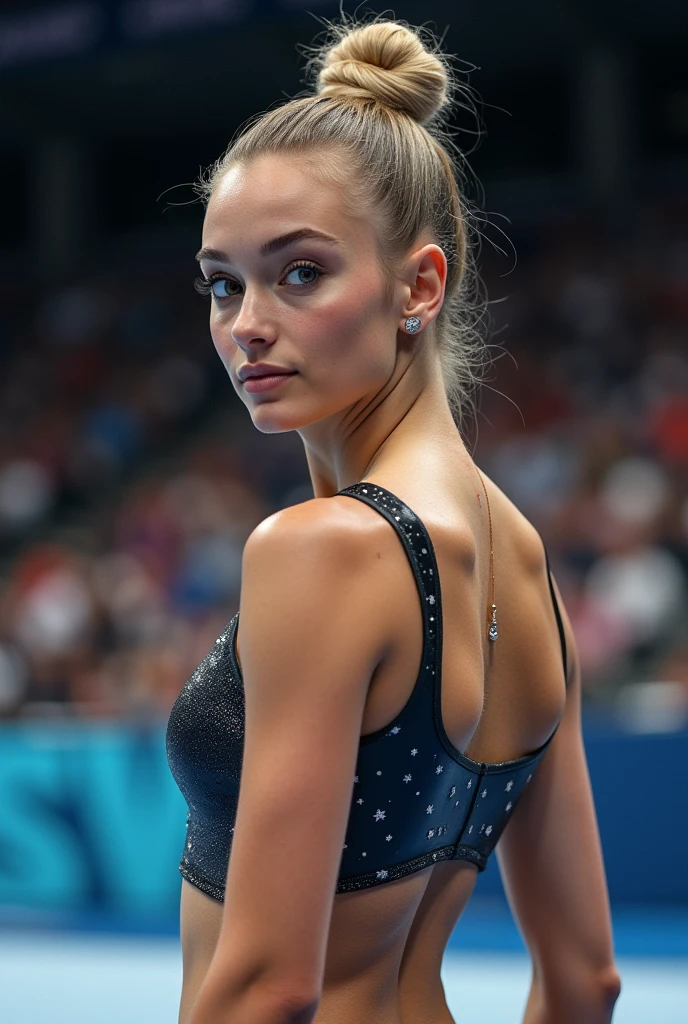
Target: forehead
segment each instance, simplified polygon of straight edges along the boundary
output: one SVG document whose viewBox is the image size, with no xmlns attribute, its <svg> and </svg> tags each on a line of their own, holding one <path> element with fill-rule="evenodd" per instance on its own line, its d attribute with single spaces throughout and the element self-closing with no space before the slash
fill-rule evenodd
<svg viewBox="0 0 688 1024">
<path fill-rule="evenodd" d="M 357 247 L 375 244 L 369 216 L 346 209 L 341 199 L 341 186 L 323 180 L 323 176 L 315 173 L 303 157 L 270 154 L 258 157 L 246 164 L 232 164 L 215 186 L 207 207 L 203 232 L 203 244 L 210 247 L 230 248 L 230 239 L 235 239 L 239 245 L 245 240 L 256 246 L 267 239 L 295 228 L 306 226 L 321 230 L 345 242 L 355 242 Z"/>
</svg>

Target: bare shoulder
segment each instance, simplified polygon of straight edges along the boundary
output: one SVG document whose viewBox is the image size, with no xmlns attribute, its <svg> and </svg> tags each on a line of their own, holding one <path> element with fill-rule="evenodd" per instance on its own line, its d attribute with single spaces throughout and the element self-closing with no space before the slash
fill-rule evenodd
<svg viewBox="0 0 688 1024">
<path fill-rule="evenodd" d="M 362 504 L 339 495 L 328 498 L 315 498 L 281 510 L 266 518 L 255 528 L 247 539 L 244 551 L 245 559 L 252 562 L 272 559 L 276 562 L 298 562 L 302 569 L 317 565 L 321 568 L 339 566 L 348 571 L 370 561 L 370 556 L 389 534 L 389 528 L 379 515 Z"/>
<path fill-rule="evenodd" d="M 255 624 L 270 622 L 275 633 L 297 635 L 305 628 L 312 644 L 314 631 L 322 638 L 337 630 L 343 635 L 354 629 L 362 647 L 367 646 L 374 661 L 388 641 L 381 627 L 379 608 L 384 602 L 387 573 L 380 571 L 381 565 L 399 555 L 392 547 L 398 540 L 383 518 L 362 503 L 338 495 L 331 498 L 316 498 L 274 513 L 257 526 L 246 541 L 242 562 L 241 615 L 244 638 L 252 620 Z"/>
</svg>

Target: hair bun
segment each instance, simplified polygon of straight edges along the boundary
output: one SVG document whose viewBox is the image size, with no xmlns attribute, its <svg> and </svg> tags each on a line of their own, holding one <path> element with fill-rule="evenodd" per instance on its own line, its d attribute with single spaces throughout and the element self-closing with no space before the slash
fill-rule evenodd
<svg viewBox="0 0 688 1024">
<path fill-rule="evenodd" d="M 368 98 L 405 113 L 419 123 L 424 123 L 437 113 L 447 101 L 448 76 L 444 65 L 438 56 L 428 50 L 415 32 L 395 21 L 378 21 L 351 30 L 338 25 L 339 40 L 323 53 L 317 81 L 317 92 L 321 95 L 339 98 Z"/>
</svg>

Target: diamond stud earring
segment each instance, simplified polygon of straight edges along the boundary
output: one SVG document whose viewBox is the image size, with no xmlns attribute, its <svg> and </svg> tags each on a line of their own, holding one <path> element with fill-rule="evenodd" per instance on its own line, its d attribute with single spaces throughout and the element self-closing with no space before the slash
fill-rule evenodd
<svg viewBox="0 0 688 1024">
<path fill-rule="evenodd" d="M 421 319 L 415 316 L 411 316 L 405 320 L 405 329 L 407 332 L 412 334 L 417 332 L 421 326 Z"/>
</svg>

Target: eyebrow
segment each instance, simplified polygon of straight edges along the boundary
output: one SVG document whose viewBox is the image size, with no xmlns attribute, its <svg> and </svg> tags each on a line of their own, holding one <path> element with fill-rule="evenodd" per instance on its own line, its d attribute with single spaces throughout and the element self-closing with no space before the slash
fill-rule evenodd
<svg viewBox="0 0 688 1024">
<path fill-rule="evenodd" d="M 339 245 L 339 240 L 325 233 L 309 228 L 301 228 L 279 236 L 263 244 L 259 248 L 260 256 L 266 256 L 272 254 L 302 239 L 315 239 Z M 207 260 L 226 263 L 231 262 L 230 256 L 226 253 L 216 249 L 204 247 L 196 254 L 196 261 Z"/>
</svg>

